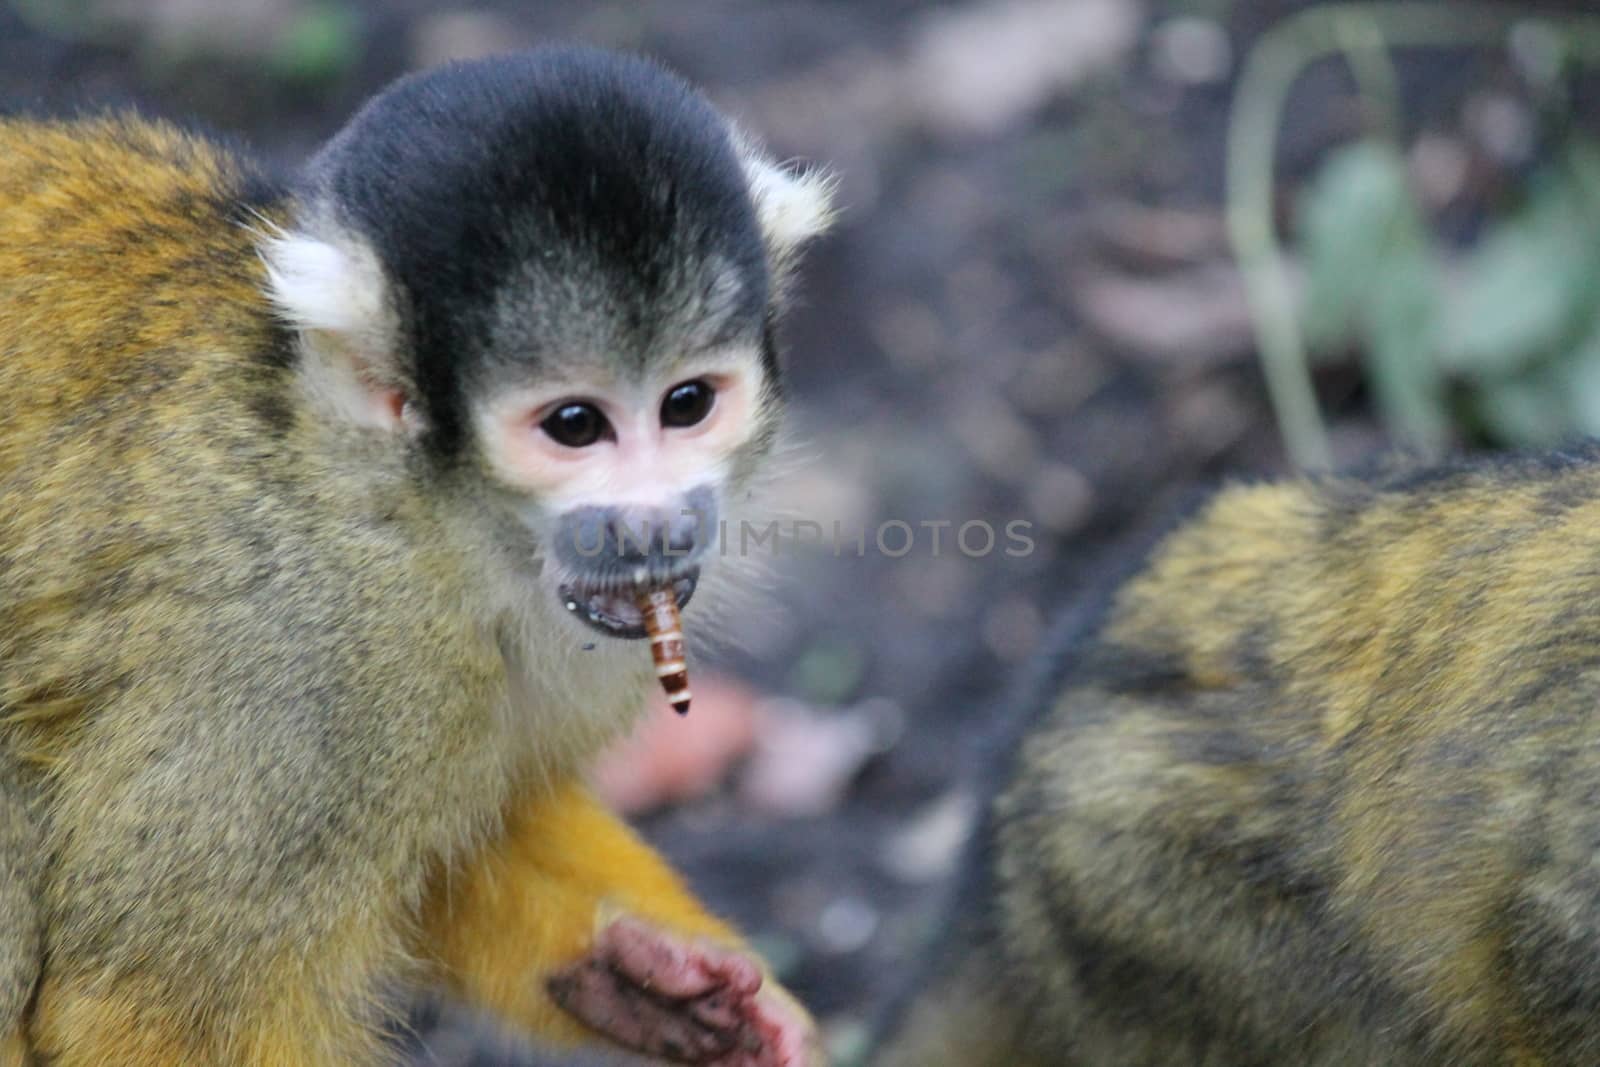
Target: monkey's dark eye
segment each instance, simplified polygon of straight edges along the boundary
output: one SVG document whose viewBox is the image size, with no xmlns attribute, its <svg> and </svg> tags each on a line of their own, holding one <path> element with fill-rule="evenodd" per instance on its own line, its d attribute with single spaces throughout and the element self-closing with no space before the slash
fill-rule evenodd
<svg viewBox="0 0 1600 1067">
<path fill-rule="evenodd" d="M 608 425 L 603 415 L 592 404 L 576 402 L 562 405 L 545 418 L 540 425 L 544 432 L 555 441 L 568 447 L 581 448 L 594 444 L 606 434 Z"/>
<path fill-rule="evenodd" d="M 715 390 L 705 381 L 695 380 L 678 385 L 668 393 L 662 404 L 661 421 L 664 426 L 675 427 L 693 426 L 703 420 L 711 409 L 715 396 Z"/>
</svg>

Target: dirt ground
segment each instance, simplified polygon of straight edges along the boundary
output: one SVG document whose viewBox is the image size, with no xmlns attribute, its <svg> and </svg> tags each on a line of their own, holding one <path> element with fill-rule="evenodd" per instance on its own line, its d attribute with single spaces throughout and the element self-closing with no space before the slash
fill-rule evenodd
<svg viewBox="0 0 1600 1067">
<path fill-rule="evenodd" d="M 985 0 L 962 4 L 789 0 L 760 4 L 503 3 L 449 8 L 413 0 L 324 5 L 268 0 L 227 15 L 203 0 L 0 3 L 0 103 L 55 110 L 125 101 L 237 135 L 275 163 L 293 166 L 381 83 L 419 64 L 557 38 L 646 50 L 695 81 L 784 157 L 818 162 L 836 171 L 844 213 L 838 231 L 813 250 L 787 337 L 795 445 L 774 497 L 781 510 L 853 532 L 898 519 L 918 532 L 910 554 L 805 547 L 766 562 L 768 589 L 732 647 L 704 653 L 700 661 L 751 686 L 775 721 L 800 722 L 834 788 L 774 801 L 746 776 L 639 822 L 714 907 L 737 920 L 824 1024 L 842 1062 L 858 1056 L 867 1024 L 934 923 L 936 903 L 974 805 L 964 775 L 1003 707 L 998 697 L 1053 615 L 1114 551 L 1119 538 L 1200 484 L 1284 469 L 1221 219 L 1222 151 L 1234 78 L 1253 39 L 1299 5 L 1268 0 Z M 1314 69 L 1295 93 L 1279 156 L 1288 181 L 1361 123 L 1348 74 L 1329 63 Z M 1497 57 L 1415 58 L 1401 67 L 1417 124 L 1452 128 L 1470 96 L 1506 78 Z M 532 1064 L 531 1053 L 446 1009 L 422 1017 L 414 1043 L 421 1063 Z M 1333 365 L 1318 380 L 1342 460 L 1356 459 L 1379 444 L 1356 373 Z M 951 551 L 955 529 L 976 520 L 1000 530 L 1018 519 L 1032 525 L 1029 553 Z M 946 522 L 944 551 L 933 553 L 926 523 Z"/>
</svg>

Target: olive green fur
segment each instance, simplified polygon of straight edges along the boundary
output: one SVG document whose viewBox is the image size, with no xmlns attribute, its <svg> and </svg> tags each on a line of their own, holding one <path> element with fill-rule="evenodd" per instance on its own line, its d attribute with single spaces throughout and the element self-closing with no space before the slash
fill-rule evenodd
<svg viewBox="0 0 1600 1067">
<path fill-rule="evenodd" d="M 1216 1065 L 1571 1065 L 1600 1063 L 1600 582 L 1600 451 L 1589 445 L 1566 453 L 1227 488 L 1161 540 L 1111 598 L 1102 618 L 1045 656 L 1058 677 L 1024 709 L 1020 738 L 1002 762 L 947 936 L 877 1059 L 881 1065 L 1042 1064 L 1093 1067 Z"/>
</svg>

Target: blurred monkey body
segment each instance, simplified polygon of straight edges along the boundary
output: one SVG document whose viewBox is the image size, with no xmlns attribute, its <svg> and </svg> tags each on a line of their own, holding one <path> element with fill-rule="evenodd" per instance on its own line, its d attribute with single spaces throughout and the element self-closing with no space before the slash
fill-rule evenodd
<svg viewBox="0 0 1600 1067">
<path fill-rule="evenodd" d="M 597 748 L 623 731 L 655 682 L 650 657 L 641 637 L 634 582 L 693 596 L 710 555 L 703 537 L 677 553 L 575 560 L 561 542 L 577 522 L 614 513 L 670 536 L 670 516 L 685 506 L 729 506 L 746 492 L 775 436 L 778 390 L 771 328 L 795 249 L 826 223 L 826 193 L 816 179 L 777 170 L 677 79 L 640 60 L 564 48 L 443 69 L 402 81 L 368 107 L 297 176 L 280 184 L 219 145 L 143 120 L 0 121 L 0 647 L 0 1063 L 103 1064 L 379 1064 L 395 993 L 436 980 L 544 1036 L 581 1040 L 587 1026 L 636 1049 L 730 1067 L 802 1064 L 805 1015 L 740 952 L 736 934 L 701 908 L 660 860 L 587 796 L 579 777 Z M 637 979 L 665 959 L 666 991 L 655 997 Z"/>
<path fill-rule="evenodd" d="M 950 926 L 877 1062 L 888 1067 L 1037 1065 L 1572 1065 L 1600 1063 L 1600 651 L 1600 448 L 1546 457 L 1491 460 L 1442 469 L 1231 487 L 1163 537 L 1124 582 L 1064 626 L 1025 699 L 1026 722 L 998 772 Z"/>
</svg>

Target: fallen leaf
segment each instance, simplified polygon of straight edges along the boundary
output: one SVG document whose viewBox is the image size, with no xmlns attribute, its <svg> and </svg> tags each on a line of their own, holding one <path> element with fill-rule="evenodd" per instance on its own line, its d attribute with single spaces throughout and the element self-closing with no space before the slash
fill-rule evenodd
<svg viewBox="0 0 1600 1067">
<path fill-rule="evenodd" d="M 766 813 L 791 817 L 819 815 L 834 809 L 866 761 L 892 743 L 901 716 L 898 707 L 885 701 L 870 701 L 853 710 L 822 713 L 796 701 L 774 700 L 762 705 L 758 741 L 740 780 L 740 795 L 748 804 Z"/>
<path fill-rule="evenodd" d="M 742 683 L 722 675 L 701 671 L 692 674 L 693 701 L 689 714 L 681 717 L 672 712 L 661 692 L 653 692 L 648 711 L 637 729 L 625 740 L 604 753 L 591 779 L 599 795 L 615 809 L 628 814 L 638 814 L 701 797 L 716 789 L 728 775 L 732 766 L 749 752 L 756 739 L 756 694 Z"/>
</svg>

